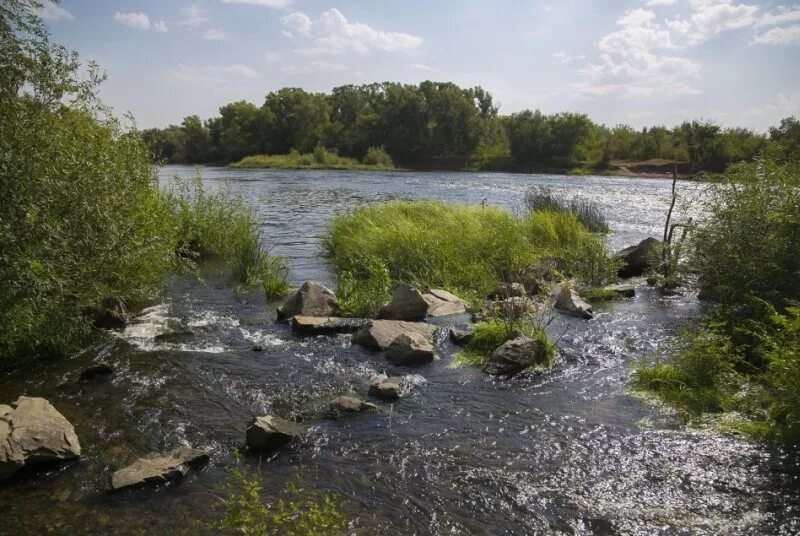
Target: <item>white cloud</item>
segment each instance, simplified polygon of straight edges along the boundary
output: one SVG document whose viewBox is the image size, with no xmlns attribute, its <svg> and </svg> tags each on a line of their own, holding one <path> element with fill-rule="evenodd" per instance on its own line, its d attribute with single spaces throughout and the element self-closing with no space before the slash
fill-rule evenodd
<svg viewBox="0 0 800 536">
<path fill-rule="evenodd" d="M 800 44 L 800 25 L 795 25 L 782 28 L 774 28 L 762 34 L 755 37 L 754 42 L 755 43 L 771 45 L 795 45 Z"/>
<path fill-rule="evenodd" d="M 311 56 L 352 52 L 363 54 L 375 50 L 389 52 L 410 51 L 418 48 L 422 43 L 422 38 L 405 33 L 397 32 L 388 32 L 377 30 L 363 23 L 349 22 L 343 14 L 336 9 L 331 9 L 322 13 L 318 21 L 313 24 L 311 35 L 313 38 L 309 47 L 296 49 L 298 53 Z"/>
<path fill-rule="evenodd" d="M 661 6 L 665 6 L 677 4 L 678 0 L 646 0 L 645 5 L 650 7 Z"/>
<path fill-rule="evenodd" d="M 207 40 L 226 40 L 226 35 L 224 29 L 210 29 L 203 33 L 203 38 Z"/>
<path fill-rule="evenodd" d="M 438 70 L 425 64 L 417 63 L 413 63 L 409 65 L 409 66 L 414 69 L 424 71 L 431 72 L 435 72 Z"/>
<path fill-rule="evenodd" d="M 208 9 L 203 8 L 193 5 L 187 8 L 182 8 L 181 12 L 184 18 L 179 24 L 181 26 L 194 28 L 199 26 L 210 20 Z"/>
<path fill-rule="evenodd" d="M 236 4 L 255 5 L 276 8 L 282 8 L 286 7 L 291 4 L 292 4 L 293 0 L 222 0 L 222 3 L 227 4 Z"/>
<path fill-rule="evenodd" d="M 342 72 L 349 69 L 346 65 L 322 61 L 313 61 L 309 63 L 301 66 L 295 65 L 287 65 L 282 67 L 281 71 L 288 74 L 307 74 L 321 72 Z"/>
<path fill-rule="evenodd" d="M 70 12 L 56 4 L 48 0 L 44 0 L 40 3 L 42 4 L 38 12 L 40 17 L 45 20 L 52 21 L 67 20 L 71 21 L 76 18 Z"/>
<path fill-rule="evenodd" d="M 757 26 L 771 26 L 796 22 L 800 21 L 800 8 L 789 8 L 781 5 L 775 13 L 767 13 L 763 15 L 761 19 L 757 22 Z"/>
<path fill-rule="evenodd" d="M 240 64 L 236 64 L 225 66 L 198 66 L 179 64 L 177 69 L 170 73 L 170 77 L 174 80 L 188 82 L 217 82 L 228 81 L 232 76 L 240 78 L 253 79 L 259 78 L 259 74 L 253 69 L 246 65 Z"/>
<path fill-rule="evenodd" d="M 295 12 L 280 18 L 281 22 L 285 29 L 284 33 L 293 38 L 293 31 L 304 35 L 310 35 L 312 24 L 311 19 L 303 13 L 299 12 Z"/>
<path fill-rule="evenodd" d="M 148 30 L 150 27 L 150 21 L 148 16 L 142 12 L 116 12 L 113 16 L 114 20 L 126 26 L 141 30 Z"/>
<path fill-rule="evenodd" d="M 667 26 L 682 37 L 688 45 L 696 45 L 706 41 L 720 32 L 752 26 L 758 22 L 757 14 L 759 10 L 759 6 L 744 4 L 731 4 L 729 0 L 689 0 L 694 10 L 688 19 L 680 18 L 667 21 Z"/>
<path fill-rule="evenodd" d="M 156 32 L 165 33 L 169 30 L 166 24 L 163 20 L 162 20 L 153 24 L 153 28 Z"/>
<path fill-rule="evenodd" d="M 569 64 L 576 61 L 585 60 L 587 56 L 583 55 L 571 56 L 563 52 L 557 52 L 552 55 L 555 62 L 565 65 Z"/>
</svg>

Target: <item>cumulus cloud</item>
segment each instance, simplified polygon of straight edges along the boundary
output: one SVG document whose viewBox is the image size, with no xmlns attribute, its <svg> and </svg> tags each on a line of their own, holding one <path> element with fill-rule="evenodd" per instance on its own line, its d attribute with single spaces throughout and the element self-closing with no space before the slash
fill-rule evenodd
<svg viewBox="0 0 800 536">
<path fill-rule="evenodd" d="M 311 19 L 303 13 L 299 12 L 295 12 L 281 18 L 281 22 L 285 29 L 283 33 L 289 37 L 293 37 L 293 32 L 305 35 L 310 35 L 312 24 Z"/>
<path fill-rule="evenodd" d="M 571 56 L 563 52 L 557 52 L 552 55 L 555 62 L 565 65 L 569 64 L 576 61 L 585 60 L 587 56 L 581 55 Z"/>
<path fill-rule="evenodd" d="M 56 4 L 48 0 L 44 0 L 41 2 L 41 6 L 38 10 L 38 13 L 41 18 L 45 20 L 52 21 L 67 20 L 71 21 L 76 18 L 70 12 Z"/>
<path fill-rule="evenodd" d="M 142 12 L 115 12 L 112 19 L 124 25 L 135 29 L 144 30 L 150 29 L 150 21 L 148 16 Z"/>
<path fill-rule="evenodd" d="M 754 43 L 772 45 L 796 45 L 800 44 L 800 24 L 791 26 L 778 28 L 774 28 L 766 32 L 755 37 Z"/>
<path fill-rule="evenodd" d="M 168 30 L 166 23 L 162 20 L 153 24 L 153 27 L 154 31 L 162 33 L 166 33 Z"/>
<path fill-rule="evenodd" d="M 372 51 L 397 52 L 417 49 L 422 43 L 422 38 L 405 33 L 397 32 L 388 32 L 375 29 L 365 23 L 351 22 L 337 9 L 331 9 L 322 13 L 317 21 L 312 23 L 309 18 L 307 26 L 305 22 L 308 17 L 301 13 L 297 13 L 284 17 L 297 27 L 308 29 L 308 35 L 311 39 L 310 45 L 296 50 L 298 53 L 312 56 L 352 52 L 363 54 Z M 283 31 L 291 34 L 290 30 Z"/>
<path fill-rule="evenodd" d="M 689 45 L 701 44 L 721 32 L 752 26 L 758 22 L 759 7 L 755 5 L 743 4 L 733 4 L 729 1 L 707 0 L 690 0 L 690 4 L 694 9 L 693 13 L 687 18 L 677 18 L 666 22 L 668 28 L 680 35 L 683 41 Z"/>
<path fill-rule="evenodd" d="M 649 7 L 662 6 L 674 5 L 679 1 L 677 0 L 646 0 L 645 5 Z"/>
<path fill-rule="evenodd" d="M 800 8 L 791 8 L 784 6 L 780 6 L 776 12 L 764 14 L 757 23 L 757 26 L 774 26 L 789 23 L 800 22 Z"/>
<path fill-rule="evenodd" d="M 236 4 L 253 5 L 269 7 L 274 8 L 283 8 L 293 3 L 293 0 L 222 0 L 222 3 L 227 4 Z"/>
<path fill-rule="evenodd" d="M 191 28 L 195 28 L 205 23 L 210 20 L 209 14 L 209 10 L 195 5 L 193 5 L 186 8 L 182 8 L 181 11 L 183 18 L 178 25 Z"/>
</svg>

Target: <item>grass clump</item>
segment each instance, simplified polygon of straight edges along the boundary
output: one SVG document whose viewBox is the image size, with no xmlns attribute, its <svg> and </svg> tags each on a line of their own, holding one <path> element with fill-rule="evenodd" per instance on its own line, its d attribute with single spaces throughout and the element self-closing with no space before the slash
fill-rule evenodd
<svg viewBox="0 0 800 536">
<path fill-rule="evenodd" d="M 524 199 L 525 206 L 528 211 L 555 211 L 575 215 L 584 226 L 592 232 L 605 233 L 609 232 L 609 227 L 604 213 L 596 202 L 575 197 L 568 199 L 552 192 L 550 188 L 542 186 L 528 188 L 525 194 Z"/>
<path fill-rule="evenodd" d="M 248 156 L 235 163 L 230 164 L 231 167 L 242 168 L 307 169 L 358 170 L 388 171 L 395 170 L 390 156 L 380 148 L 370 147 L 361 163 L 354 158 L 340 156 L 318 144 L 312 153 L 300 153 L 293 149 L 289 154 L 257 155 Z"/>
<path fill-rule="evenodd" d="M 531 318 L 525 318 L 512 321 L 501 318 L 493 318 L 473 325 L 473 334 L 469 342 L 462 351 L 454 354 L 456 366 L 474 366 L 481 367 L 485 364 L 488 357 L 493 351 L 507 341 L 520 335 L 524 335 L 541 342 L 545 349 L 545 366 L 549 366 L 554 361 L 557 348 L 556 344 L 550 339 L 544 328 Z"/>
<path fill-rule="evenodd" d="M 306 489 L 301 484 L 299 477 L 295 477 L 277 499 L 269 503 L 263 495 L 262 488 L 257 477 L 248 475 L 240 468 L 230 469 L 229 496 L 221 500 L 222 516 L 214 522 L 209 524 L 209 528 L 219 531 L 229 531 L 250 536 L 323 536 L 343 534 L 346 527 L 346 517 L 339 509 L 336 496 Z"/>
</svg>

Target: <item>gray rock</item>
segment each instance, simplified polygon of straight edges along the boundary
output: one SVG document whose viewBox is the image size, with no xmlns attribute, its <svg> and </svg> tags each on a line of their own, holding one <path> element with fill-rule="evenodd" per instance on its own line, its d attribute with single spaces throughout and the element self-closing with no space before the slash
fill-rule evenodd
<svg viewBox="0 0 800 536">
<path fill-rule="evenodd" d="M 295 423 L 270 415 L 255 417 L 251 422 L 246 432 L 246 444 L 251 450 L 258 451 L 270 450 L 278 448 L 288 443 L 294 438 L 300 436 L 303 432 L 303 427 Z"/>
<path fill-rule="evenodd" d="M 539 341 L 523 335 L 519 335 L 515 338 L 507 341 L 493 351 L 488 358 L 483 368 L 484 372 L 493 375 L 512 375 L 535 365 L 542 364 L 545 359 L 545 349 L 543 344 Z"/>
<path fill-rule="evenodd" d="M 372 320 L 357 331 L 353 336 L 353 343 L 377 350 L 386 350 L 399 335 L 406 333 L 417 333 L 430 340 L 436 332 L 437 327 L 424 323 L 389 320 Z"/>
<path fill-rule="evenodd" d="M 112 297 L 107 297 L 100 304 L 89 309 L 86 312 L 95 327 L 102 329 L 124 329 L 129 320 L 129 316 L 126 305 L 122 300 Z"/>
<path fill-rule="evenodd" d="M 518 319 L 527 314 L 534 313 L 538 310 L 538 305 L 536 301 L 526 296 L 510 297 L 498 302 L 490 302 L 487 316 L 492 316 L 499 315 L 505 318 L 514 319 Z"/>
<path fill-rule="evenodd" d="M 295 316 L 302 316 L 325 317 L 338 316 L 339 312 L 339 306 L 337 298 L 331 290 L 317 282 L 307 281 L 301 287 L 290 294 L 286 301 L 277 311 L 279 321 L 285 321 Z"/>
<path fill-rule="evenodd" d="M 409 332 L 398 335 L 390 345 L 387 350 L 387 356 L 390 361 L 397 365 L 414 365 L 430 363 L 435 359 L 435 353 L 432 344 L 422 335 L 413 332 Z"/>
<path fill-rule="evenodd" d="M 468 311 L 466 302 L 453 294 L 440 289 L 430 289 L 428 293 L 423 295 L 423 298 L 428 305 L 427 316 L 437 317 L 464 314 Z"/>
<path fill-rule="evenodd" d="M 449 331 L 449 337 L 451 341 L 455 344 L 462 346 L 467 345 L 472 338 L 473 334 L 473 331 L 452 327 L 451 327 Z"/>
<path fill-rule="evenodd" d="M 21 396 L 11 405 L 0 405 L 0 478 L 10 477 L 18 470 L 25 466 L 37 463 L 69 460 L 80 457 L 81 448 L 73 427 L 70 422 L 45 399 L 32 397 Z"/>
<path fill-rule="evenodd" d="M 339 396 L 330 402 L 329 408 L 332 415 L 335 418 L 342 415 L 358 413 L 366 411 L 376 410 L 378 406 L 364 401 L 358 398 L 350 396 Z"/>
<path fill-rule="evenodd" d="M 210 458 L 206 451 L 194 449 L 189 447 L 182 447 L 164 454 L 152 454 L 138 460 L 132 464 L 112 474 L 111 487 L 115 490 L 148 484 L 160 484 L 180 479 L 187 474 L 190 468 L 206 463 Z"/>
<path fill-rule="evenodd" d="M 493 300 L 504 300 L 509 298 L 526 296 L 526 290 L 523 284 L 514 282 L 516 283 L 505 283 L 496 288 L 488 295 L 488 299 Z"/>
<path fill-rule="evenodd" d="M 551 282 L 560 281 L 566 278 L 572 277 L 566 260 L 559 257 L 545 257 L 527 268 L 524 272 L 520 280 L 531 293 L 535 287 L 543 282 Z"/>
<path fill-rule="evenodd" d="M 633 298 L 636 294 L 635 285 L 629 284 L 620 284 L 616 285 L 606 286 L 604 290 L 610 291 L 616 293 L 620 297 L 629 298 Z"/>
<path fill-rule="evenodd" d="M 388 378 L 384 376 L 373 379 L 368 392 L 369 395 L 383 400 L 389 401 L 398 399 L 400 397 L 401 389 L 401 379 L 396 377 L 390 377 Z"/>
<path fill-rule="evenodd" d="M 660 261 L 659 257 L 662 246 L 662 242 L 655 238 L 649 237 L 638 244 L 624 249 L 614 254 L 614 258 L 622 260 L 623 264 L 618 273 L 619 277 L 626 278 L 643 275 L 648 271 L 654 269 Z"/>
<path fill-rule="evenodd" d="M 397 287 L 393 293 L 391 301 L 383 306 L 380 311 L 379 317 L 383 319 L 413 321 L 422 320 L 426 316 L 429 306 L 420 291 L 414 287 L 408 284 L 402 283 Z"/>
<path fill-rule="evenodd" d="M 571 285 L 566 284 L 561 286 L 556 297 L 555 304 L 555 308 L 559 311 L 566 314 L 580 318 L 587 319 L 592 319 L 593 315 L 592 308 L 590 304 L 581 298 Z"/>
<path fill-rule="evenodd" d="M 297 333 L 304 334 L 321 334 L 348 333 L 356 331 L 370 322 L 368 319 L 330 317 L 321 317 L 299 316 L 292 317 L 291 322 L 292 330 Z"/>
<path fill-rule="evenodd" d="M 114 371 L 110 365 L 106 363 L 101 363 L 88 368 L 81 373 L 78 380 L 81 383 L 91 382 L 97 380 L 109 379 L 113 375 Z"/>
</svg>

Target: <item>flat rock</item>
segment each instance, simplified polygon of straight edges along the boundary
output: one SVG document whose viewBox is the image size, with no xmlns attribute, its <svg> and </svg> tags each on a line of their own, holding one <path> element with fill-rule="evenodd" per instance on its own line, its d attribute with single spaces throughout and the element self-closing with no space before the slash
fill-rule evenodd
<svg viewBox="0 0 800 536">
<path fill-rule="evenodd" d="M 397 377 L 388 377 L 382 376 L 373 379 L 368 392 L 369 395 L 383 400 L 389 401 L 398 399 L 400 397 L 401 389 L 401 383 L 402 379 Z"/>
<path fill-rule="evenodd" d="M 366 411 L 376 410 L 378 406 L 364 401 L 358 398 L 350 396 L 339 396 L 331 401 L 329 405 L 330 411 L 333 417 L 335 418 L 342 415 L 359 413 Z"/>
<path fill-rule="evenodd" d="M 422 295 L 428 306 L 427 313 L 428 316 L 437 317 L 464 314 L 467 312 L 467 303 L 463 300 L 453 294 L 441 289 L 430 289 L 428 293 Z"/>
<path fill-rule="evenodd" d="M 320 317 L 302 316 L 298 315 L 291 318 L 291 327 L 294 332 L 302 334 L 322 334 L 345 333 L 355 332 L 370 322 L 369 319 L 348 318 L 334 317 Z"/>
<path fill-rule="evenodd" d="M 384 305 L 380 310 L 379 317 L 383 319 L 413 321 L 422 320 L 426 316 L 429 306 L 422 294 L 418 289 L 405 283 L 401 283 L 394 291 L 390 302 Z"/>
<path fill-rule="evenodd" d="M 37 463 L 69 460 L 80 457 L 81 448 L 72 424 L 44 398 L 20 396 L 12 405 L 0 405 L 0 478 L 7 478 L 23 467 Z"/>
<path fill-rule="evenodd" d="M 418 333 L 409 332 L 398 335 L 389 346 L 387 350 L 387 356 L 390 361 L 397 365 L 416 365 L 430 363 L 435 359 L 435 353 L 432 345 L 427 338 Z"/>
<path fill-rule="evenodd" d="M 317 282 L 311 281 L 307 281 L 301 287 L 290 294 L 284 304 L 277 309 L 278 321 L 285 321 L 295 316 L 332 317 L 338 316 L 339 312 L 339 306 L 338 301 L 335 295 L 331 290 Z"/>
<path fill-rule="evenodd" d="M 612 285 L 604 288 L 604 290 L 609 291 L 616 293 L 620 297 L 629 298 L 633 298 L 636 294 L 635 285 L 629 284 L 620 284 L 616 285 Z"/>
<path fill-rule="evenodd" d="M 187 474 L 190 468 L 207 462 L 209 458 L 207 451 L 194 449 L 189 447 L 182 447 L 163 454 L 152 454 L 142 458 L 130 465 L 113 473 L 111 485 L 113 490 L 148 484 L 160 484 L 180 479 Z"/>
<path fill-rule="evenodd" d="M 589 319 L 593 318 L 592 306 L 587 302 L 581 298 L 579 294 L 569 285 L 566 284 L 561 286 L 556 297 L 555 304 L 555 308 L 559 311 L 566 314 L 580 318 Z"/>
<path fill-rule="evenodd" d="M 525 335 L 520 335 L 515 338 L 505 342 L 490 354 L 483 368 L 484 372 L 493 375 L 513 375 L 530 367 L 544 362 L 545 352 L 544 344 Z"/>
<path fill-rule="evenodd" d="M 469 343 L 473 336 L 473 332 L 469 330 L 451 327 L 449 331 L 449 337 L 452 342 L 458 345 L 463 346 Z"/>
<path fill-rule="evenodd" d="M 295 423 L 270 415 L 256 417 L 252 420 L 246 432 L 246 444 L 251 450 L 258 451 L 270 450 L 278 448 L 288 443 L 294 438 L 302 434 L 304 430 L 303 427 Z"/>
<path fill-rule="evenodd" d="M 406 333 L 416 333 L 430 340 L 436 332 L 437 327 L 425 323 L 389 320 L 372 320 L 357 331 L 353 336 L 353 342 L 371 349 L 386 350 L 399 335 Z"/>
</svg>

